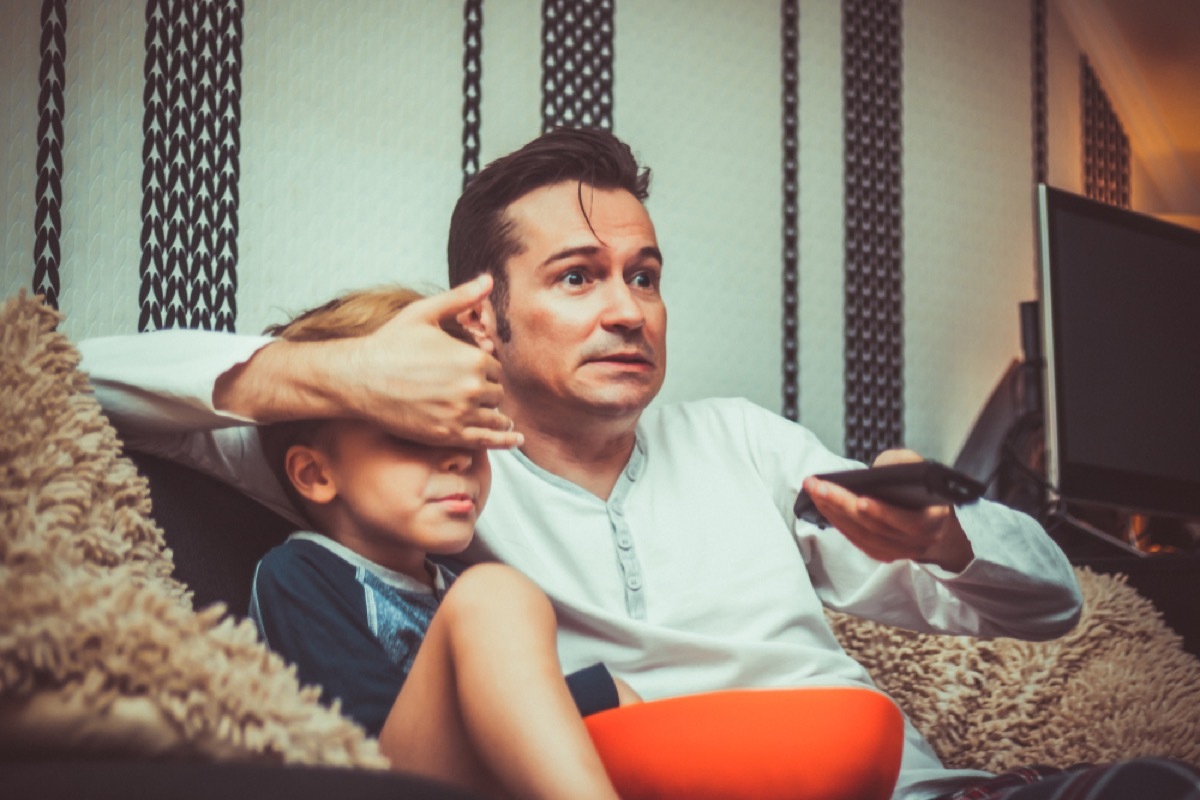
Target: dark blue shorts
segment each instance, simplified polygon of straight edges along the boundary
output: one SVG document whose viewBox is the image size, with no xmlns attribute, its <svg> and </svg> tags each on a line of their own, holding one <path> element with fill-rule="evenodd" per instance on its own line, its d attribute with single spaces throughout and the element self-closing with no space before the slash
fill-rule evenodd
<svg viewBox="0 0 1200 800">
<path fill-rule="evenodd" d="M 598 663 L 566 675 L 567 686 L 582 716 L 617 707 L 619 703 L 615 682 L 604 664 Z"/>
</svg>

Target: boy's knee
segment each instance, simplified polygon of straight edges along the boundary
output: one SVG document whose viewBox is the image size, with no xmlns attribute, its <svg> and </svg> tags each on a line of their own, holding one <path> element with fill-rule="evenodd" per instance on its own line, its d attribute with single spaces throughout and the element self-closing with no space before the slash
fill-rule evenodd
<svg viewBox="0 0 1200 800">
<path fill-rule="evenodd" d="M 471 567 L 458 576 L 443 600 L 442 606 L 444 611 L 455 614 L 460 613 L 474 615 L 513 611 L 535 618 L 540 615 L 548 615 L 552 621 L 554 612 L 544 593 L 524 575 L 508 566 L 495 563 L 487 563 Z"/>
</svg>

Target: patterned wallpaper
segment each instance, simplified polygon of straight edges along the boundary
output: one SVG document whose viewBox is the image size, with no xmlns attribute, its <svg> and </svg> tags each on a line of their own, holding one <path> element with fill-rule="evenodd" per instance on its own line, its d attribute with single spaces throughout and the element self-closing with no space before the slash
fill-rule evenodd
<svg viewBox="0 0 1200 800">
<path fill-rule="evenodd" d="M 564 0 L 358 0 L 350 5 L 301 0 L 203 0 L 217 8 L 240 8 L 237 126 L 222 116 L 212 134 L 197 138 L 227 170 L 220 146 L 236 127 L 236 183 L 205 173 L 191 183 L 212 187 L 211 230 L 188 235 L 229 259 L 224 271 L 176 258 L 165 282 L 204 279 L 230 325 L 248 333 L 348 288 L 397 279 L 426 289 L 445 286 L 445 226 L 463 179 L 464 8 L 481 17 L 476 141 L 481 164 L 536 136 L 543 124 L 546 13 L 579 21 L 600 14 L 598 53 L 611 59 L 611 126 L 655 172 L 649 204 L 668 262 L 664 291 L 671 309 L 671 368 L 661 401 L 740 394 L 776 411 L 783 409 L 783 212 L 781 3 L 777 0 L 590 0 L 582 5 Z M 930 1 L 905 4 L 899 33 L 902 217 L 903 434 L 908 444 L 936 458 L 952 460 L 976 413 L 1009 358 L 1019 353 L 1016 302 L 1032 297 L 1030 4 Z M 141 263 L 159 232 L 145 220 L 147 7 L 195 15 L 200 0 L 59 1 L 67 18 L 60 220 L 60 302 L 68 335 L 80 338 L 158 326 L 145 302 L 168 292 L 147 287 Z M 845 251 L 842 5 L 832 0 L 797 0 L 795 307 L 798 417 L 836 450 L 845 444 Z M 34 283 L 42 4 L 39 0 L 0 0 L 0 187 L 3 191 L 2 291 L 7 296 Z M 1047 21 L 1048 166 L 1052 183 L 1078 190 L 1078 54 L 1052 10 Z M 224 85 L 234 55 L 218 36 L 214 85 Z M 237 239 L 216 240 L 222 225 Z M 218 90 L 211 106 L 228 110 Z"/>
<path fill-rule="evenodd" d="M 0 28 L 0 191 L 0 209 L 3 215 L 0 225 L 0 235 L 4 248 L 0 253 L 0 291 L 7 298 L 23 288 L 29 290 L 32 284 L 34 268 L 33 264 L 36 173 L 40 48 L 41 31 L 38 6 L 34 3 L 22 3 L 4 0 Z"/>
<path fill-rule="evenodd" d="M 1129 139 L 1119 118 L 1113 109 L 1102 84 L 1085 55 L 1080 58 L 1083 127 L 1084 133 L 1083 154 L 1084 193 L 1087 197 L 1129 209 L 1131 198 L 1131 153 Z"/>
</svg>

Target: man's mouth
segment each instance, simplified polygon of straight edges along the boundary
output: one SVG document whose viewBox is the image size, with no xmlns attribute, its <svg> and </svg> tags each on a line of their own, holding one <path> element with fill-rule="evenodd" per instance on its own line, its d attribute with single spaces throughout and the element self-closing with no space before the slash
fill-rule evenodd
<svg viewBox="0 0 1200 800">
<path fill-rule="evenodd" d="M 644 354 L 640 352 L 622 352 L 607 354 L 587 359 L 587 363 L 615 364 L 636 365 L 653 366 L 653 361 Z"/>
</svg>

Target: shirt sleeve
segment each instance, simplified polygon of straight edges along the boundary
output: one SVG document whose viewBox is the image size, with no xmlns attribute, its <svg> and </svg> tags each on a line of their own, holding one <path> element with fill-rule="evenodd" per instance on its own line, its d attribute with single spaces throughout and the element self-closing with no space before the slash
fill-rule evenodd
<svg viewBox="0 0 1200 800">
<path fill-rule="evenodd" d="M 826 607 L 876 621 L 925 632 L 1046 640 L 1066 633 L 1078 620 L 1083 600 L 1074 571 L 1062 551 L 1037 522 L 1025 514 L 983 499 L 954 510 L 974 550 L 974 559 L 958 574 L 916 561 L 880 562 L 862 552 L 833 527 L 823 529 L 795 517 L 792 505 L 804 479 L 811 474 L 863 466 L 833 454 L 803 427 L 748 403 L 743 406 L 751 458 L 770 489 L 804 556 L 814 589 Z"/>
<path fill-rule="evenodd" d="M 81 369 L 87 372 L 102 409 L 130 448 L 179 462 L 225 482 L 295 522 L 303 523 L 267 465 L 252 421 L 215 409 L 211 397 L 219 376 L 249 359 L 272 339 L 265 337 L 244 336 L 196 330 L 169 330 L 134 335 L 89 339 L 80 343 Z"/>
<path fill-rule="evenodd" d="M 290 541 L 272 550 L 261 560 L 255 576 L 250 612 L 269 648 L 296 665 L 301 684 L 322 687 L 322 698 L 327 704 L 339 699 L 342 713 L 362 725 L 372 737 L 378 735 L 405 679 L 368 627 L 363 587 L 355 580 L 353 567 L 321 547 L 310 543 Z"/>
<path fill-rule="evenodd" d="M 80 343 L 81 369 L 88 373 L 98 400 L 112 422 L 127 435 L 142 436 L 185 432 L 200 428 L 208 429 L 248 423 L 253 421 L 215 409 L 212 398 L 216 381 L 223 373 L 248 360 L 261 348 L 273 340 L 268 337 L 242 336 L 202 330 L 166 330 L 133 335 L 88 339 Z"/>
</svg>

